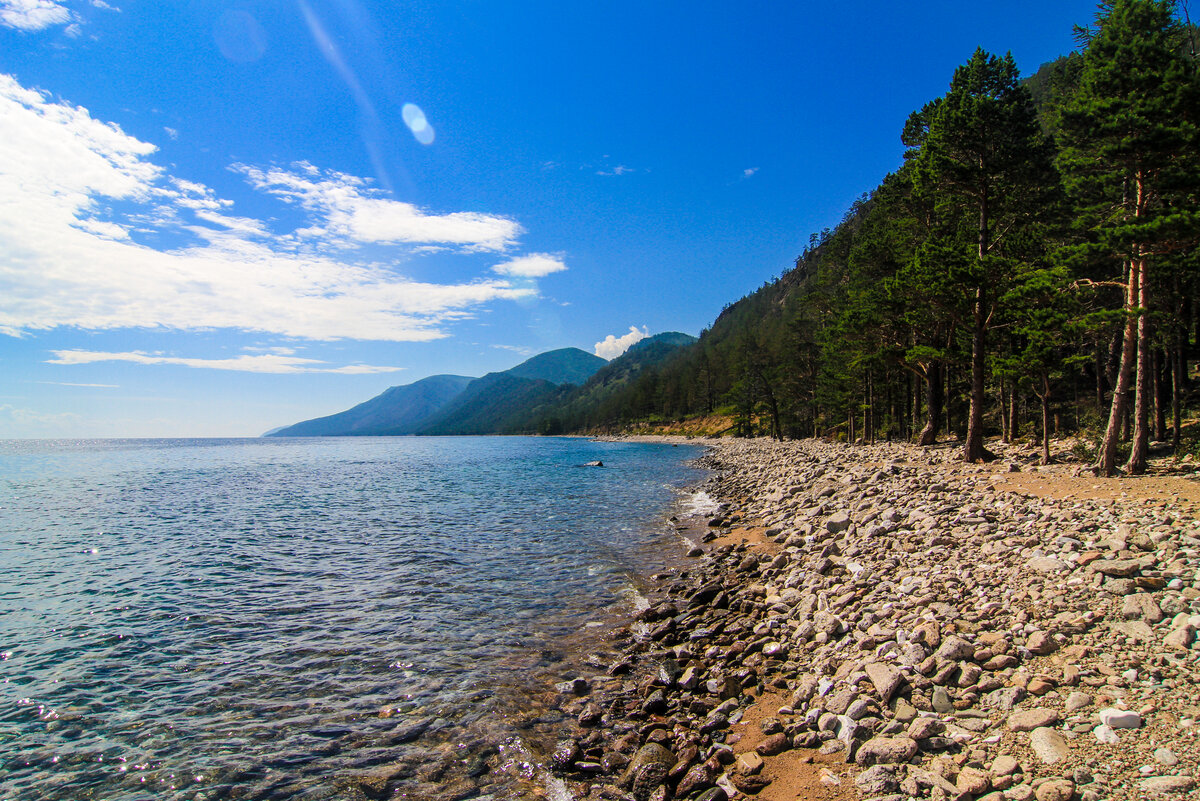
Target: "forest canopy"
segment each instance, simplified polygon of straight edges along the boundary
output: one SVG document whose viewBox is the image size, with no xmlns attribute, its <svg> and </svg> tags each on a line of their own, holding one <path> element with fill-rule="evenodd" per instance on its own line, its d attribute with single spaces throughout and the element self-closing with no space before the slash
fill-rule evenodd
<svg viewBox="0 0 1200 801">
<path fill-rule="evenodd" d="M 903 165 L 850 207 L 838 227 L 815 234 L 790 270 L 724 310 L 698 341 L 639 371 L 599 401 L 554 412 L 556 429 L 616 430 L 640 421 L 675 421 L 724 412 L 735 435 L 910 439 L 926 445 L 949 433 L 959 436 L 966 461 L 991 459 L 984 437 L 1016 438 L 1036 419 L 1046 461 L 1052 432 L 1070 430 L 1096 433 L 1096 472 L 1144 471 L 1151 441 L 1170 441 L 1178 451 L 1193 386 L 1191 371 L 1200 337 L 1196 251 L 1200 171 L 1197 155 L 1200 94 L 1195 29 L 1168 0 L 1115 0 L 1101 4 L 1091 25 L 1077 30 L 1079 48 L 1022 80 L 1011 55 L 976 51 L 954 72 L 943 95 L 914 110 L 899 135 L 906 148 Z"/>
</svg>

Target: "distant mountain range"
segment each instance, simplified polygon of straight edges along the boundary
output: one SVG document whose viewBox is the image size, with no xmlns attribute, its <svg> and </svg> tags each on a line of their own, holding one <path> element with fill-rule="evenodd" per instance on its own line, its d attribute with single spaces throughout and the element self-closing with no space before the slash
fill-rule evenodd
<svg viewBox="0 0 1200 801">
<path fill-rule="evenodd" d="M 479 378 L 438 374 L 407 385 L 392 387 L 377 396 L 343 412 L 282 427 L 263 434 L 272 437 L 426 435 L 522 433 L 556 433 L 562 410 L 573 404 L 592 402 L 631 380 L 644 368 L 657 363 L 679 348 L 697 341 L 693 337 L 673 331 L 644 339 L 611 362 L 573 347 L 541 353 L 506 371 L 491 373 Z"/>
</svg>

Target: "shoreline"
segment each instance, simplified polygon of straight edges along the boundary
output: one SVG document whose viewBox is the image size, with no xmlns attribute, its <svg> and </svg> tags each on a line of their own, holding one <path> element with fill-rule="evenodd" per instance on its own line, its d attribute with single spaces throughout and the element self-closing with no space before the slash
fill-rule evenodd
<svg viewBox="0 0 1200 801">
<path fill-rule="evenodd" d="M 1053 801 L 1183 797 L 1195 787 L 1200 756 L 1200 644 L 1200 538 L 1192 480 L 1163 492 L 1139 478 L 1140 492 L 1117 489 L 1069 464 L 1040 469 L 1019 463 L 1029 452 L 1011 447 L 991 466 L 963 465 L 947 450 L 892 444 L 867 445 L 648 437 L 611 437 L 706 447 L 698 463 L 714 472 L 699 487 L 722 505 L 715 517 L 675 521 L 704 554 L 645 593 L 650 606 L 611 639 L 620 656 L 601 673 L 561 685 L 563 708 L 575 721 L 549 761 L 562 793 L 577 799 L 765 799 L 934 798 Z M 1077 487 L 1058 499 L 1045 488 Z"/>
</svg>

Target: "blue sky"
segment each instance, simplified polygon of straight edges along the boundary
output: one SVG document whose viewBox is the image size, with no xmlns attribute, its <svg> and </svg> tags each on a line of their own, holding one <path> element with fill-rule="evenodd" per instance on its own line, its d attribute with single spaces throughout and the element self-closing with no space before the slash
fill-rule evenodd
<svg viewBox="0 0 1200 801">
<path fill-rule="evenodd" d="M 725 306 L 788 268 L 815 231 L 835 225 L 850 204 L 901 163 L 900 128 L 909 113 L 945 91 L 953 70 L 977 48 L 1012 53 L 1025 73 L 1072 48 L 1072 25 L 1092 21 L 1094 2 L 596 3 L 330 0 L 0 0 L 0 437 L 243 436 L 347 408 L 389 387 L 438 373 L 481 375 L 545 350 L 574 345 L 610 358 L 644 332 L 701 332 Z"/>
</svg>

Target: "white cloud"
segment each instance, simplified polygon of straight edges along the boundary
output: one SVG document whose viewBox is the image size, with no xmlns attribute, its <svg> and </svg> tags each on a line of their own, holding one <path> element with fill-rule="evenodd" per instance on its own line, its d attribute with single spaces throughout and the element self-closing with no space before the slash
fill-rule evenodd
<svg viewBox="0 0 1200 801">
<path fill-rule="evenodd" d="M 47 381 L 39 381 L 35 383 L 47 385 L 90 388 L 119 388 L 119 385 L 110 384 L 94 383 L 57 382 Z"/>
<path fill-rule="evenodd" d="M 457 212 L 439 215 L 427 213 L 413 205 L 389 199 L 369 187 L 365 179 L 331 171 L 320 171 L 311 165 L 302 163 L 289 170 L 278 168 L 262 169 L 236 164 L 233 169 L 244 174 L 253 186 L 324 217 L 328 224 L 307 231 L 309 236 L 338 237 L 345 243 L 433 243 L 455 245 L 481 250 L 502 250 L 512 245 L 523 230 L 513 219 L 472 212 Z"/>
<path fill-rule="evenodd" d="M 628 333 L 620 337 L 609 334 L 603 341 L 595 343 L 595 355 L 607 360 L 611 360 L 623 354 L 634 344 L 649 336 L 648 331 L 643 325 L 642 331 L 632 325 Z"/>
<path fill-rule="evenodd" d="M 596 172 L 597 175 L 606 176 L 619 176 L 635 172 L 633 168 L 628 167 L 624 165 L 617 165 L 608 170 L 601 169 Z"/>
<path fill-rule="evenodd" d="M 752 168 L 747 168 L 743 170 L 743 178 L 750 178 L 760 170 L 757 166 Z"/>
<path fill-rule="evenodd" d="M 325 361 L 275 353 L 240 356 L 224 359 L 184 358 L 140 351 L 124 352 L 107 352 L 76 350 L 57 350 L 52 352 L 55 357 L 46 361 L 52 364 L 73 365 L 112 361 L 121 361 L 149 365 L 174 365 L 195 368 L 278 374 L 313 373 L 370 374 L 395 372 L 405 368 L 398 367 L 357 364 L 330 368 Z"/>
<path fill-rule="evenodd" d="M 420 245 L 499 251 L 511 246 L 523 229 L 512 219 L 474 212 L 434 214 L 384 196 L 361 178 L 300 165 L 292 169 L 237 167 L 253 186 L 301 207 L 309 216 L 302 229 L 278 232 L 271 223 L 232 214 L 232 204 L 204 185 L 173 176 L 149 160 L 157 149 L 76 107 L 20 86 L 13 77 L 0 74 L 0 303 L 0 334 L 19 336 L 27 332 L 65 327 L 93 330 L 148 328 L 183 330 L 225 328 L 316 340 L 426 341 L 444 337 L 446 323 L 469 317 L 487 303 L 537 298 L 537 287 L 508 279 L 565 270 L 560 258 L 539 253 L 509 261 L 508 272 L 455 284 L 420 283 L 395 272 L 396 255 L 406 256 Z M 367 243 L 402 248 L 399 254 L 370 260 L 358 249 Z M 175 241 L 172 247 L 146 245 L 146 241 Z"/>
<path fill-rule="evenodd" d="M 48 414 L 28 409 L 20 408 L 4 403 L 0 408 L 0 431 L 7 429 L 12 424 L 23 427 L 29 426 L 56 425 L 78 421 L 79 415 L 72 413 Z"/>
<path fill-rule="evenodd" d="M 535 253 L 512 259 L 508 261 L 494 266 L 492 270 L 500 275 L 525 278 L 540 278 L 558 272 L 567 270 L 561 255 Z"/>
<path fill-rule="evenodd" d="M 66 24 L 72 20 L 72 13 L 62 4 L 53 0 L 0 0 L 0 24 L 27 32 L 39 31 L 54 25 Z"/>
<path fill-rule="evenodd" d="M 510 351 L 524 357 L 529 357 L 534 355 L 534 351 L 529 347 L 500 344 L 494 344 L 490 346 L 495 349 Z"/>
</svg>

